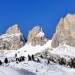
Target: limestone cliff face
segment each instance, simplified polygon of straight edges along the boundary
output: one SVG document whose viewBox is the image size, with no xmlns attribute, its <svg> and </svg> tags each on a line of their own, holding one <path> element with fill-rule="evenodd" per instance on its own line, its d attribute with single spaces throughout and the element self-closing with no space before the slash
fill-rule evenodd
<svg viewBox="0 0 75 75">
<path fill-rule="evenodd" d="M 32 44 L 33 46 L 40 45 L 44 45 L 47 41 L 48 40 L 45 36 L 44 32 L 42 30 L 39 26 L 34 27 L 30 32 L 29 30 L 28 38 L 28 42 Z"/>
<path fill-rule="evenodd" d="M 13 34 L 17 33 L 21 33 L 20 30 L 20 29 L 19 25 L 13 25 L 12 27 L 8 28 L 8 31 L 7 29 L 6 34 L 10 35 Z"/>
<path fill-rule="evenodd" d="M 15 50 L 20 48 L 25 44 L 25 40 L 22 33 L 21 34 L 20 27 L 17 25 L 13 25 L 12 27 L 8 28 L 8 31 L 7 29 L 6 34 L 1 35 L 0 38 L 0 50 L 4 49 L 3 50 L 5 49 L 10 50 Z"/>
<path fill-rule="evenodd" d="M 64 42 L 69 45 L 75 47 L 75 14 L 69 14 L 64 18 L 60 19 L 60 20 L 57 26 L 56 31 L 52 39 L 52 45 L 51 43 L 52 47 L 56 47 L 59 46 L 60 43 Z"/>
</svg>

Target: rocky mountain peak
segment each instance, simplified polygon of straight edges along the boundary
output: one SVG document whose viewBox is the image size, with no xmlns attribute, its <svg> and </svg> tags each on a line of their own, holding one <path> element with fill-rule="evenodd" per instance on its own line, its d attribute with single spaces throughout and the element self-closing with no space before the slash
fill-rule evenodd
<svg viewBox="0 0 75 75">
<path fill-rule="evenodd" d="M 8 31 L 7 29 L 6 34 L 1 35 L 0 38 L 0 50 L 5 50 L 3 49 L 10 50 L 15 50 L 21 48 L 23 45 L 24 47 L 25 41 L 23 34 L 21 33 L 19 25 L 13 25 L 12 27 L 8 28 Z"/>
<path fill-rule="evenodd" d="M 33 46 L 38 45 L 43 45 L 47 42 L 47 38 L 46 38 L 44 33 L 41 27 L 38 26 L 34 27 L 30 32 L 29 30 L 28 38 L 28 42 L 30 42 Z"/>
<path fill-rule="evenodd" d="M 13 26 L 8 28 L 6 32 L 6 34 L 10 34 L 9 35 L 17 33 L 21 33 L 20 30 L 20 28 L 18 24 L 17 24 L 13 25 Z"/>
<path fill-rule="evenodd" d="M 65 18 L 61 18 L 56 28 L 56 31 L 52 39 L 52 47 L 56 47 L 61 43 L 65 41 L 67 42 L 65 43 L 71 46 L 75 47 L 75 14 L 67 14 Z"/>
</svg>

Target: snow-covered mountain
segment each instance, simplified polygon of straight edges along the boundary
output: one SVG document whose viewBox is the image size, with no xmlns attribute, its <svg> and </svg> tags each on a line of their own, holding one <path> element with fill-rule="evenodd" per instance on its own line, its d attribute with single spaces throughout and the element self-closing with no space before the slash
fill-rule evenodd
<svg viewBox="0 0 75 75">
<path fill-rule="evenodd" d="M 26 43 L 25 46 L 24 46 L 16 51 L 17 50 L 12 50 L 14 51 L 10 50 L 11 51 L 6 50 L 3 51 L 3 57 L 0 58 L 3 62 L 4 59 L 3 58 L 7 57 L 10 62 L 11 63 L 5 64 L 4 65 L 4 66 L 8 66 L 8 68 L 12 68 L 11 69 L 15 67 L 19 69 L 23 69 L 28 71 L 34 73 L 33 75 L 35 74 L 36 75 L 57 75 L 55 74 L 60 75 L 75 75 L 75 69 L 73 69 L 67 66 L 68 67 L 61 65 L 60 65 L 57 63 L 55 63 L 51 61 L 50 60 L 48 64 L 48 60 L 45 56 L 45 59 L 44 57 L 42 58 L 36 54 L 40 54 L 39 55 L 44 53 L 42 52 L 48 52 L 47 56 L 48 55 L 50 54 L 57 58 L 56 55 L 58 55 L 60 57 L 64 57 L 64 58 L 68 56 L 71 57 L 75 57 L 74 53 L 75 51 L 74 52 L 75 48 L 70 46 L 69 46 L 65 44 L 61 44 L 59 47 L 55 48 L 51 48 L 51 41 L 53 40 L 49 40 L 45 45 L 41 46 L 39 45 L 33 46 L 29 43 Z M 25 61 L 20 62 L 16 63 L 15 53 L 16 55 L 17 53 L 17 58 L 21 57 L 19 56 L 24 56 L 25 57 Z M 34 56 L 36 61 L 38 58 L 40 62 L 34 61 L 32 61 L 34 60 L 28 61 L 28 55 L 32 56 L 33 53 Z M 9 75 L 8 73 L 7 75 Z M 27 75 L 29 75 L 28 73 Z M 10 73 L 10 70 L 9 71 Z"/>
<path fill-rule="evenodd" d="M 59 46 L 59 44 L 65 41 L 66 41 L 66 44 L 70 46 L 75 47 L 75 14 L 69 14 L 71 13 L 67 14 L 64 18 L 61 18 L 56 28 L 56 30 L 52 38 L 52 42 L 51 46 L 54 47 L 54 48 Z"/>
<path fill-rule="evenodd" d="M 17 25 L 13 25 L 13 26 L 7 29 L 6 33 L 0 36 L 0 50 L 4 50 L 5 49 L 10 50 L 14 50 L 15 49 L 16 50 L 20 48 L 25 45 L 25 40 L 23 35 L 20 30 L 20 27 Z"/>
<path fill-rule="evenodd" d="M 5 55 L 8 57 L 14 56 L 16 53 L 18 57 L 23 56 L 27 57 L 29 53 L 29 55 L 30 55 L 42 52 L 44 50 L 51 48 L 50 46 L 51 44 L 51 40 L 49 40 L 46 44 L 42 46 L 38 45 L 35 46 L 31 45 L 31 43 L 24 44 L 26 45 L 16 51 L 14 49 L 14 52 L 12 54 L 8 53 Z"/>
<path fill-rule="evenodd" d="M 3 48 L 4 49 L 0 48 L 0 75 L 11 75 L 9 74 L 14 75 L 12 74 L 17 75 L 57 75 L 55 74 L 60 75 L 75 75 L 75 47 L 72 47 L 68 45 L 64 42 L 67 42 L 65 41 L 61 43 L 60 43 L 58 47 L 54 48 L 51 47 L 52 40 L 51 40 L 45 36 L 45 34 L 42 29 L 38 26 L 35 27 L 29 32 L 28 37 L 28 41 L 26 43 L 23 41 L 25 41 L 25 40 L 22 33 L 20 33 L 20 31 L 18 27 L 18 25 L 15 29 L 15 31 L 13 31 L 14 27 L 10 27 L 6 33 L 7 34 L 5 34 L 1 36 L 0 37 L 1 41 L 2 39 Z M 8 47 L 6 42 L 9 42 L 9 43 L 9 47 L 13 47 L 11 48 L 15 50 L 7 50 L 9 49 L 5 47 L 7 46 Z M 14 38 L 16 37 L 16 38 L 14 41 L 13 38 Z M 15 48 L 20 48 L 16 50 L 15 49 Z M 23 44 L 20 42 L 24 42 Z M 14 46 L 10 46 L 12 44 Z M 24 45 L 24 43 L 25 43 L 26 44 Z M 17 39 L 17 43 L 16 41 Z M 3 43 L 4 41 L 4 45 Z M 22 46 L 20 45 L 22 44 Z M 8 60 L 5 60 L 6 59 Z M 10 42 L 11 41 L 11 43 Z"/>
<path fill-rule="evenodd" d="M 32 44 L 30 45 L 37 46 L 35 45 L 39 45 L 43 46 L 45 44 L 47 44 L 45 43 L 49 40 L 48 39 L 45 35 L 45 34 L 42 29 L 41 27 L 38 26 L 34 27 L 30 32 L 29 30 L 28 38 L 28 42 Z"/>
</svg>

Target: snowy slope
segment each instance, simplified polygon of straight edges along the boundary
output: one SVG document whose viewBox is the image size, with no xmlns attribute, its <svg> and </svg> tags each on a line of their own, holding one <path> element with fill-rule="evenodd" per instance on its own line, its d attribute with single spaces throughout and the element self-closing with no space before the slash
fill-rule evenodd
<svg viewBox="0 0 75 75">
<path fill-rule="evenodd" d="M 55 74 L 60 75 L 75 75 L 75 69 L 70 68 L 63 66 L 61 66 L 61 65 L 50 62 L 50 64 L 47 64 L 47 60 L 45 59 L 40 59 L 40 63 L 38 63 L 33 61 L 29 61 L 28 62 L 27 57 L 25 61 L 18 64 L 14 63 L 16 62 L 10 63 L 10 66 L 14 67 L 14 66 L 18 68 L 22 68 L 29 71 L 34 73 L 38 75 L 57 75 Z M 16 53 L 18 54 L 18 56 L 24 55 L 26 58 L 28 54 L 32 55 L 33 54 L 37 54 L 35 53 L 42 52 L 44 50 L 49 48 L 50 49 L 51 47 L 51 40 L 49 40 L 44 46 L 40 46 L 40 45 L 35 46 L 35 47 L 30 44 L 27 44 L 23 47 L 18 50 L 19 51 L 13 52 Z M 68 56 L 75 56 L 75 55 L 74 55 L 75 51 L 74 52 L 75 48 L 73 47 L 71 47 L 65 44 L 61 45 L 59 47 L 55 48 L 52 50 L 49 51 L 51 52 L 49 53 L 56 54 L 62 56 L 68 55 Z"/>
<path fill-rule="evenodd" d="M 68 56 L 75 57 L 75 48 L 67 45 L 65 44 L 64 44 L 60 45 L 60 46 L 56 48 L 51 51 L 50 52 L 50 53 L 55 54 L 62 56 Z"/>
<path fill-rule="evenodd" d="M 36 75 L 33 73 L 29 72 L 22 69 L 13 68 L 5 67 L 0 67 L 0 75 Z"/>
<path fill-rule="evenodd" d="M 6 50 L 3 52 L 5 57 L 13 57 L 15 54 L 18 54 L 18 57 L 20 57 L 20 56 L 25 56 L 26 58 L 24 62 L 20 62 L 20 63 L 16 64 L 16 61 L 12 62 L 9 63 L 9 67 L 16 67 L 20 69 L 24 69 L 30 72 L 34 73 L 33 75 L 35 74 L 37 74 L 37 75 L 56 75 L 57 74 L 57 75 L 75 75 L 75 69 L 69 68 L 64 66 L 62 66 L 58 64 L 55 64 L 56 63 L 50 62 L 50 64 L 47 64 L 47 60 L 46 59 L 42 59 L 40 58 L 40 63 L 38 63 L 34 61 L 28 61 L 27 57 L 29 53 L 29 55 L 35 54 L 38 53 L 38 52 L 41 53 L 43 51 L 47 49 L 49 49 L 49 51 L 51 54 L 56 54 L 60 56 L 64 56 L 65 57 L 65 56 L 71 56 L 71 57 L 75 57 L 75 48 L 74 47 L 72 47 L 65 44 L 62 44 L 58 47 L 53 49 L 53 48 L 51 48 L 51 40 L 48 41 L 45 45 L 41 46 L 40 45 L 37 45 L 37 46 L 33 46 L 30 43 L 28 43 L 24 46 L 16 51 L 16 50 L 14 50 L 13 51 L 11 50 L 11 51 L 8 51 Z M 11 72 L 10 70 L 16 70 L 14 68 L 11 68 L 10 70 L 8 68 L 9 72 Z M 3 69 L 2 68 L 0 69 L 0 73 L 3 73 L 1 71 L 3 71 Z M 18 74 L 18 71 L 17 71 L 17 75 L 20 75 L 20 73 Z M 6 74 L 6 75 L 10 75 L 10 74 Z M 15 73 L 14 71 L 11 71 Z M 52 49 L 51 51 L 50 49 Z M 2 74 L 0 74 L 0 75 L 2 75 Z M 6 68 L 4 69 L 5 70 Z M 27 73 L 25 72 L 25 73 Z M 14 74 L 14 75 L 16 75 Z M 27 75 L 29 75 L 27 74 Z M 12 73 L 13 74 L 13 73 Z M 22 75 L 22 74 L 21 74 Z M 31 74 L 30 75 L 31 75 Z"/>
<path fill-rule="evenodd" d="M 10 53 L 8 50 L 7 53 L 5 51 L 5 56 L 10 57 L 14 56 L 16 54 L 19 56 L 17 57 L 23 56 L 27 57 L 29 53 L 29 55 L 35 54 L 39 52 L 43 52 L 42 51 L 47 49 L 50 48 L 51 48 L 51 40 L 49 40 L 46 44 L 42 46 L 38 45 L 37 46 L 33 46 L 29 43 L 28 43 L 24 46 L 16 51 L 14 50 L 12 51 L 11 49 Z"/>
<path fill-rule="evenodd" d="M 61 65 L 50 62 L 51 63 L 47 65 L 47 61 L 43 59 L 40 59 L 41 62 L 39 63 L 33 61 L 29 61 L 25 60 L 25 62 L 22 62 L 18 64 L 13 63 L 9 65 L 12 66 L 16 66 L 14 67 L 22 68 L 31 72 L 35 73 L 37 75 L 75 75 L 75 69 L 70 68 L 62 66 Z"/>
</svg>

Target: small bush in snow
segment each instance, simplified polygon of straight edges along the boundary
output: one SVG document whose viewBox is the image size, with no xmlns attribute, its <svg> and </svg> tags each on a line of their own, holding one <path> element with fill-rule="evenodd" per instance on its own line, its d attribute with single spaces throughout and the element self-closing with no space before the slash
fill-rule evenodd
<svg viewBox="0 0 75 75">
<path fill-rule="evenodd" d="M 23 56 L 20 57 L 22 61 L 25 61 L 25 57 Z"/>
<path fill-rule="evenodd" d="M 17 54 L 15 54 L 15 57 L 17 57 Z"/>
<path fill-rule="evenodd" d="M 20 62 L 25 61 L 25 57 L 24 56 L 20 56 L 22 57 L 16 58 L 16 62 Z"/>
<path fill-rule="evenodd" d="M 16 58 L 16 61 L 19 61 L 19 58 Z"/>
<path fill-rule="evenodd" d="M 54 62 L 54 59 L 50 58 L 49 60 L 53 62 Z"/>
<path fill-rule="evenodd" d="M 31 56 L 29 54 L 28 56 L 28 61 L 32 60 L 31 59 Z"/>
<path fill-rule="evenodd" d="M 75 68 L 75 58 L 70 60 L 72 61 L 70 63 L 69 61 L 69 66 L 73 68 Z"/>
<path fill-rule="evenodd" d="M 49 58 L 48 60 L 47 58 L 47 64 L 51 63 L 50 62 Z"/>
<path fill-rule="evenodd" d="M 22 62 L 22 58 L 20 56 L 19 58 L 19 62 Z"/>
<path fill-rule="evenodd" d="M 63 58 L 62 58 L 58 60 L 60 65 L 65 65 L 66 64 L 66 60 Z"/>
<path fill-rule="evenodd" d="M 16 62 L 18 65 L 19 61 L 19 58 L 16 58 Z"/>
<path fill-rule="evenodd" d="M 34 60 L 34 55 L 32 55 L 32 59 L 34 62 L 35 58 Z"/>
<path fill-rule="evenodd" d="M 18 61 L 16 61 L 16 64 L 18 64 Z"/>
<path fill-rule="evenodd" d="M 4 61 L 7 65 L 8 62 L 8 59 L 6 57 Z"/>
<path fill-rule="evenodd" d="M 42 57 L 44 56 L 40 55 L 41 58 L 44 58 Z"/>
<path fill-rule="evenodd" d="M 20 62 L 25 61 L 25 57 L 23 56 L 22 56 L 18 59 L 20 59 Z"/>
<path fill-rule="evenodd" d="M 0 65 L 2 65 L 2 61 L 0 59 Z"/>
<path fill-rule="evenodd" d="M 36 71 L 37 72 L 38 72 L 37 68 Z"/>
<path fill-rule="evenodd" d="M 37 62 L 40 62 L 39 58 L 38 60 L 37 58 Z"/>
</svg>

